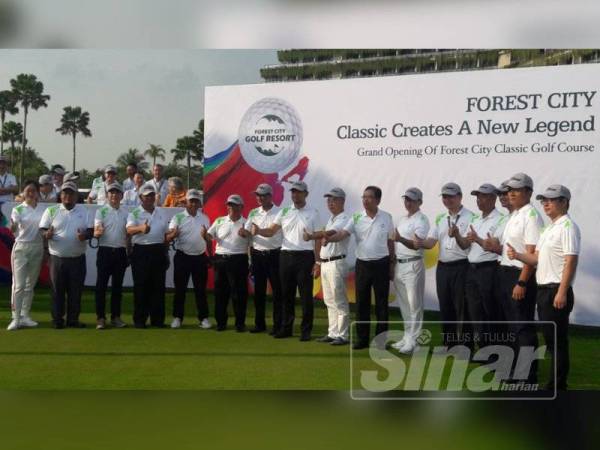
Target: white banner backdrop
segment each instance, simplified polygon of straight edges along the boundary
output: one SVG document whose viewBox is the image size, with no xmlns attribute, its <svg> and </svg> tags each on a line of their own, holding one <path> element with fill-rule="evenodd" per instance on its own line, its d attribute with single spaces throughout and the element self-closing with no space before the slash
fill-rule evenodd
<svg viewBox="0 0 600 450">
<path fill-rule="evenodd" d="M 324 218 L 329 216 L 323 196 L 333 186 L 341 186 L 347 193 L 346 211 L 361 211 L 361 194 L 365 186 L 375 184 L 383 189 L 382 208 L 397 218 L 404 210 L 401 196 L 408 187 L 417 186 L 424 191 L 423 210 L 432 222 L 444 210 L 439 193 L 444 182 L 453 181 L 462 185 L 465 207 L 477 212 L 476 200 L 468 193 L 485 181 L 498 184 L 517 172 L 527 172 L 534 180 L 536 194 L 552 183 L 561 183 L 570 188 L 572 195 L 570 214 L 582 231 L 582 249 L 575 287 L 575 308 L 571 318 L 574 323 L 600 326 L 600 304 L 597 300 L 600 284 L 600 229 L 597 224 L 600 213 L 598 171 L 600 167 L 598 119 L 600 65 L 578 65 L 541 68 L 463 72 L 392 77 L 214 87 L 205 88 L 205 190 L 208 201 L 206 210 L 212 218 L 222 212 L 223 197 L 236 191 L 253 204 L 251 193 L 255 181 L 267 181 L 276 187 L 277 204 L 290 204 L 288 182 L 299 177 L 308 183 L 310 204 L 319 208 Z M 438 309 L 433 263 L 427 266 L 426 309 Z M 537 208 L 548 222 L 539 203 L 535 202 Z"/>
</svg>

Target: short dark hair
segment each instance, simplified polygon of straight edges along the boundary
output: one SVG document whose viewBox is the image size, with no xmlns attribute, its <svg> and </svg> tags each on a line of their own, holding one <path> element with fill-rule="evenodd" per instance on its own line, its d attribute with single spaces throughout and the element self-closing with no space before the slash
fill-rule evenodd
<svg viewBox="0 0 600 450">
<path fill-rule="evenodd" d="M 32 184 L 39 193 L 40 186 L 39 183 L 35 180 L 31 179 L 29 179 L 25 181 L 23 185 L 23 190 L 28 186 Z"/>
<path fill-rule="evenodd" d="M 129 166 L 131 166 L 137 169 L 137 167 L 138 167 L 136 162 L 130 162 L 126 165 Z"/>
<path fill-rule="evenodd" d="M 375 186 L 367 186 L 364 191 L 371 190 L 374 196 L 377 200 L 381 200 L 382 196 L 382 191 L 379 187 Z"/>
</svg>

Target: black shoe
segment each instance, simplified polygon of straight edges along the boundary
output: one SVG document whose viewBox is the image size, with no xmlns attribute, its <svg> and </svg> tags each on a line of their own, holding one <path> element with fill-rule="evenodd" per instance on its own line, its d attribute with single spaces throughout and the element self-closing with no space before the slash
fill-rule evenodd
<svg viewBox="0 0 600 450">
<path fill-rule="evenodd" d="M 161 329 L 163 328 L 167 328 L 167 325 L 164 323 L 161 323 L 157 324 L 151 324 L 152 327 Z"/>
<path fill-rule="evenodd" d="M 65 327 L 64 323 L 62 322 L 58 322 L 54 323 L 53 327 L 56 329 L 64 329 Z"/>
<path fill-rule="evenodd" d="M 369 344 L 366 342 L 361 342 L 359 341 L 354 344 L 352 348 L 355 350 L 359 350 L 369 348 Z"/>
<path fill-rule="evenodd" d="M 268 334 L 271 336 L 275 336 L 278 333 L 276 329 L 272 329 Z"/>
<path fill-rule="evenodd" d="M 147 327 L 145 323 L 135 323 L 134 326 L 134 328 L 141 329 L 145 329 Z"/>
<path fill-rule="evenodd" d="M 258 333 L 262 333 L 266 331 L 266 328 L 256 327 L 252 329 L 251 328 L 250 333 L 254 334 Z"/>
<path fill-rule="evenodd" d="M 316 342 L 325 343 L 330 343 L 334 341 L 335 339 L 327 335 L 325 335 L 316 339 Z"/>
<path fill-rule="evenodd" d="M 292 337 L 292 333 L 286 332 L 279 332 L 274 335 L 275 340 L 276 339 L 280 339 Z"/>
<path fill-rule="evenodd" d="M 65 325 L 69 328 L 79 328 L 79 329 L 87 327 L 86 326 L 86 324 L 81 322 L 70 322 L 72 323 L 68 323 Z"/>
<path fill-rule="evenodd" d="M 216 331 L 221 332 L 226 330 L 226 326 L 219 326 L 219 324 L 216 328 Z"/>
<path fill-rule="evenodd" d="M 302 335 L 299 340 L 302 342 L 307 342 L 311 340 L 311 335 L 309 334 L 302 334 Z"/>
<path fill-rule="evenodd" d="M 332 340 L 330 344 L 330 345 L 337 346 L 348 345 L 349 343 L 349 341 L 345 339 L 341 338 L 337 338 L 333 340 Z"/>
<path fill-rule="evenodd" d="M 247 328 L 244 326 L 240 327 L 236 327 L 236 332 L 241 333 L 243 333 L 247 331 Z"/>
</svg>

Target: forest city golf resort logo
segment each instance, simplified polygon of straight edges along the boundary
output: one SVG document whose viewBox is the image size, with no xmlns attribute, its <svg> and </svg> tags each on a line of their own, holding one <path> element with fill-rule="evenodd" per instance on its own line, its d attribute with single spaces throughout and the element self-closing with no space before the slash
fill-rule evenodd
<svg viewBox="0 0 600 450">
<path fill-rule="evenodd" d="M 243 158 L 252 168 L 262 173 L 277 173 L 290 166 L 298 157 L 302 143 L 302 124 L 298 112 L 289 102 L 279 98 L 270 97 L 261 99 L 253 104 L 244 115 L 240 123 L 238 140 Z"/>
</svg>

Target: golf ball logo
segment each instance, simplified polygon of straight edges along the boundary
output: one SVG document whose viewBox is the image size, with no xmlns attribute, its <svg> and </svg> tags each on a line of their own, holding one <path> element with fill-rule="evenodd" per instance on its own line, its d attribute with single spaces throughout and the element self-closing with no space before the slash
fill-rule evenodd
<svg viewBox="0 0 600 450">
<path fill-rule="evenodd" d="M 238 140 L 243 158 L 252 168 L 262 173 L 276 173 L 290 166 L 298 157 L 302 142 L 302 125 L 298 113 L 290 103 L 282 99 L 276 98 L 264 98 L 254 103 L 243 116 L 240 126 Z"/>
</svg>

